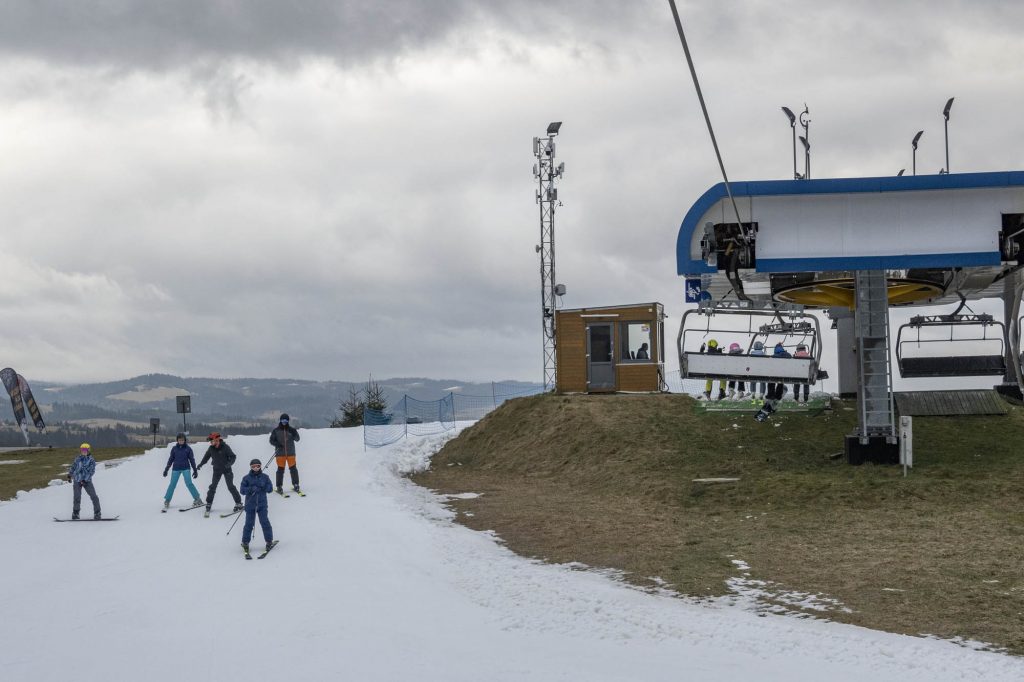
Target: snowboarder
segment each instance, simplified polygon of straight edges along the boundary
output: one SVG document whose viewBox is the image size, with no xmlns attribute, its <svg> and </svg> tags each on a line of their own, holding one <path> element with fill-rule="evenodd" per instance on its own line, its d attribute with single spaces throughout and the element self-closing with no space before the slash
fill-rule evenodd
<svg viewBox="0 0 1024 682">
<path fill-rule="evenodd" d="M 73 507 L 72 520 L 78 520 L 80 516 L 81 493 L 84 488 L 92 502 L 94 514 L 93 518 L 97 520 L 101 519 L 101 511 L 100 502 L 92 482 L 92 478 L 95 472 L 96 462 L 91 453 L 91 446 L 87 443 L 82 443 L 80 447 L 80 453 L 73 462 L 66 478 L 73 484 Z"/>
<path fill-rule="evenodd" d="M 777 410 L 778 404 L 783 398 L 787 391 L 787 387 L 785 383 L 781 382 L 768 383 L 768 387 L 767 400 L 760 410 L 755 416 L 755 420 L 759 422 L 763 422 L 770 418 L 773 413 Z M 791 354 L 786 350 L 780 341 L 774 348 L 772 358 L 792 358 Z"/>
<path fill-rule="evenodd" d="M 243 477 L 240 487 L 241 492 L 245 497 L 245 522 L 243 528 L 242 546 L 245 556 L 249 556 L 249 544 L 254 529 L 256 516 L 258 515 L 263 535 L 266 542 L 266 550 L 270 551 L 273 544 L 273 530 L 268 515 L 268 505 L 267 494 L 273 492 L 273 485 L 269 477 L 262 470 L 262 462 L 258 459 L 251 459 L 250 464 L 250 473 Z"/>
<path fill-rule="evenodd" d="M 202 506 L 203 502 L 197 490 L 188 475 L 188 471 L 191 467 L 193 480 L 198 474 L 192 449 L 186 443 L 187 438 L 185 433 L 178 433 L 176 437 L 176 444 L 172 447 L 167 464 L 162 474 L 166 478 L 173 465 L 173 474 L 164 498 L 164 512 L 168 509 L 179 478 L 183 477 L 187 488 L 193 497 L 193 507 Z"/>
<path fill-rule="evenodd" d="M 219 482 L 223 478 L 227 488 L 233 498 L 235 503 L 233 511 L 237 512 L 243 508 L 240 495 L 233 482 L 233 473 L 231 468 L 236 459 L 236 455 L 218 432 L 213 432 L 206 438 L 211 444 L 196 468 L 201 469 L 207 462 L 212 460 L 212 467 L 213 471 L 212 480 L 206 498 L 205 516 L 209 516 L 211 508 Z"/>
<path fill-rule="evenodd" d="M 283 495 L 283 488 L 284 468 L 287 463 L 293 488 L 296 492 L 300 492 L 299 477 L 296 465 L 296 459 L 295 442 L 301 439 L 297 431 L 289 425 L 290 417 L 286 412 L 280 415 L 278 426 L 273 429 L 268 440 L 275 447 L 275 455 L 277 468 L 276 473 L 276 492 Z"/>
</svg>

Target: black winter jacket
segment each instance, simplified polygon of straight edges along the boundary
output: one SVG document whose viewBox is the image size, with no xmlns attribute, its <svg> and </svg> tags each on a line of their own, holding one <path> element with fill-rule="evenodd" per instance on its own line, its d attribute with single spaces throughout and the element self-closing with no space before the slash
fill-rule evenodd
<svg viewBox="0 0 1024 682">
<path fill-rule="evenodd" d="M 278 426 L 270 433 L 269 443 L 275 446 L 275 456 L 296 455 L 295 442 L 301 439 L 298 433 L 292 426 Z"/>
<path fill-rule="evenodd" d="M 208 461 L 212 460 L 212 469 L 219 471 L 224 471 L 229 470 L 236 460 L 236 456 L 228 444 L 222 440 L 219 448 L 211 444 L 199 464 L 200 468 Z"/>
</svg>

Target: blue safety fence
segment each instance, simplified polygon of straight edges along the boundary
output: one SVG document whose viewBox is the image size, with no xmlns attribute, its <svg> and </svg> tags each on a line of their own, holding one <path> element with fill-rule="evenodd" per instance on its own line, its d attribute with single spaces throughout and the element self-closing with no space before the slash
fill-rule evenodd
<svg viewBox="0 0 1024 682">
<path fill-rule="evenodd" d="M 543 386 L 508 382 L 494 382 L 491 395 L 469 395 L 453 392 L 437 400 L 423 401 L 407 395 L 383 411 L 364 409 L 364 446 L 369 447 L 379 447 L 391 444 L 410 435 L 419 436 L 434 435 L 454 430 L 459 422 L 470 422 L 478 420 L 509 399 L 543 393 Z"/>
</svg>

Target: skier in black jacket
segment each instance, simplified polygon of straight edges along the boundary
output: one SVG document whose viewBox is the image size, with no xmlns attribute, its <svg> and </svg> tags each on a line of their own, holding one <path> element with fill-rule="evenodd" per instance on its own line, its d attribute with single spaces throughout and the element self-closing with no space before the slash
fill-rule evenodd
<svg viewBox="0 0 1024 682">
<path fill-rule="evenodd" d="M 236 455 L 218 432 L 213 432 L 206 438 L 211 444 L 196 469 L 201 469 L 208 461 L 212 461 L 213 474 L 211 484 L 207 492 L 205 515 L 209 515 L 218 485 L 222 477 L 228 490 L 234 499 L 235 505 L 233 511 L 240 511 L 242 507 L 241 497 L 233 482 L 233 473 L 231 467 L 236 459 Z"/>
<path fill-rule="evenodd" d="M 283 494 L 283 487 L 284 468 L 287 463 L 293 488 L 296 492 L 300 491 L 298 471 L 296 465 L 296 457 L 295 444 L 300 438 L 298 431 L 289 425 L 290 419 L 288 413 L 280 414 L 279 424 L 270 432 L 269 443 L 275 446 L 275 456 L 277 468 L 276 473 L 276 492 Z"/>
</svg>

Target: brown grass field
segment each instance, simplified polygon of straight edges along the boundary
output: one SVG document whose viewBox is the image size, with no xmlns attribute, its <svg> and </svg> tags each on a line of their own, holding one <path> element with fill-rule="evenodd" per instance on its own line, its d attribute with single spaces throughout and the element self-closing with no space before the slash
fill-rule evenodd
<svg viewBox="0 0 1024 682">
<path fill-rule="evenodd" d="M 869 465 L 852 467 L 836 456 L 856 422 L 852 404 L 835 403 L 835 410 L 777 416 L 768 424 L 758 424 L 749 416 L 701 413 L 689 397 L 677 395 L 541 396 L 512 400 L 448 443 L 414 481 L 444 494 L 476 492 L 482 497 L 451 501 L 460 522 L 472 528 L 494 530 L 513 551 L 552 562 L 576 562 L 622 570 L 629 581 L 649 586 L 656 577 L 681 594 L 699 597 L 729 595 L 727 580 L 741 577 L 735 560 L 749 564 L 749 579 L 766 581 L 763 608 L 802 609 L 784 603 L 788 590 L 837 600 L 841 607 L 809 615 L 895 632 L 975 639 L 1017 654 L 1024 654 L 1024 408 L 999 417 L 914 418 L 914 468 L 905 479 L 901 468 Z M 702 477 L 739 477 L 739 482 L 709 484 L 692 482 Z"/>
</svg>

